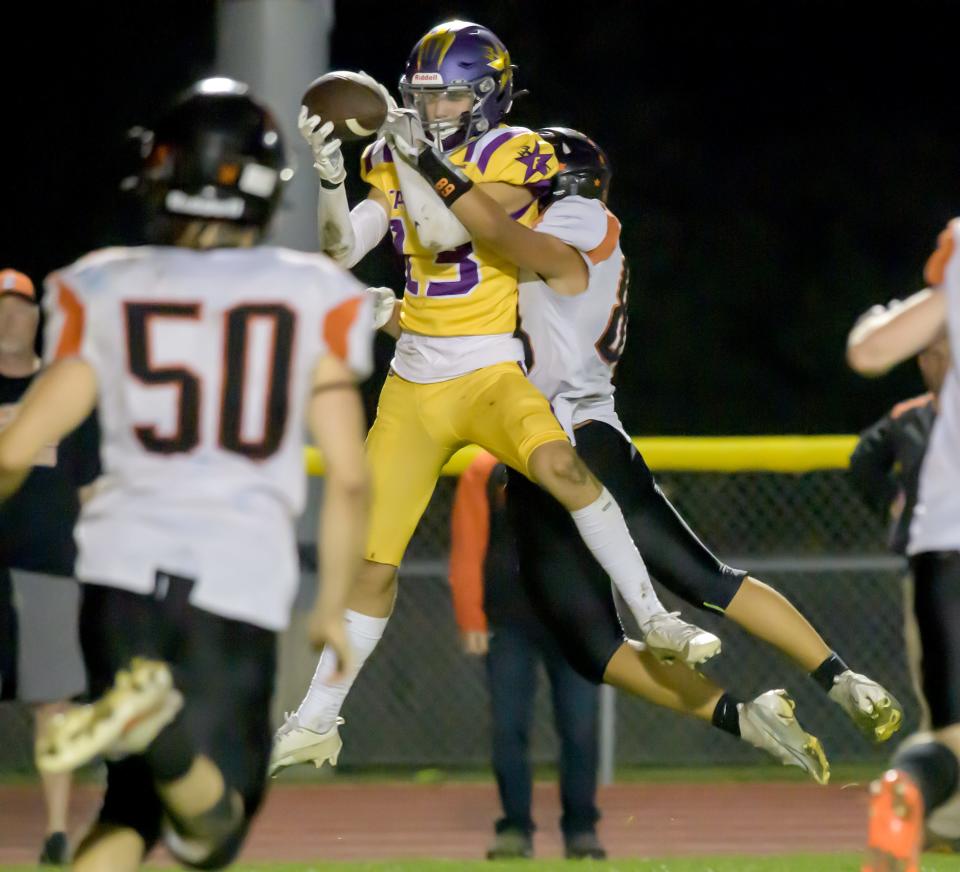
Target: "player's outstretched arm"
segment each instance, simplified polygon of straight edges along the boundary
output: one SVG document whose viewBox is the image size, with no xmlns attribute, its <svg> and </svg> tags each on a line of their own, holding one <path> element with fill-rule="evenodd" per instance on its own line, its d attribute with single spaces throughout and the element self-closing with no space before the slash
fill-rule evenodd
<svg viewBox="0 0 960 872">
<path fill-rule="evenodd" d="M 470 241 L 470 234 L 450 211 L 446 209 L 430 185 L 417 169 L 419 153 L 429 146 L 417 113 L 410 109 L 395 108 L 388 112 L 387 117 L 379 132 L 393 151 L 395 157 L 394 166 L 408 216 L 415 226 L 418 240 L 427 249 L 433 251 L 449 250 Z"/>
<path fill-rule="evenodd" d="M 323 123 L 319 116 L 309 115 L 306 107 L 301 107 L 298 126 L 301 133 L 311 147 L 319 179 L 318 208 L 318 231 L 320 248 L 345 268 L 351 268 L 382 239 L 388 228 L 389 208 L 384 194 L 371 187 L 370 196 L 350 211 L 344 186 L 346 172 L 339 139 L 331 138 L 333 122 Z"/>
<path fill-rule="evenodd" d="M 471 233 L 445 205 L 434 184 L 420 165 L 425 155 L 433 150 L 423 131 L 422 124 L 416 112 L 406 109 L 391 109 L 379 131 L 396 155 L 394 164 L 408 215 L 414 223 L 420 244 L 433 251 L 450 250 L 471 240 Z M 495 200 L 510 213 L 529 205 L 533 197 L 532 193 L 522 186 L 500 183 L 487 183 L 482 186 Z"/>
<path fill-rule="evenodd" d="M 66 358 L 54 363 L 31 384 L 11 423 L 0 433 L 0 499 L 6 498 L 16 490 L 28 473 L 37 454 L 45 446 L 54 445 L 83 422 L 96 405 L 97 381 L 93 368 L 86 362 L 78 358 Z"/>
<path fill-rule="evenodd" d="M 897 364 L 916 355 L 934 341 L 946 328 L 947 302 L 944 291 L 934 288 L 926 288 L 902 302 L 896 301 L 887 307 L 875 306 L 859 319 L 850 332 L 847 343 L 847 363 L 858 373 L 865 376 L 880 376 Z"/>
<path fill-rule="evenodd" d="M 915 355 L 928 346 L 946 330 L 948 305 L 945 292 L 941 288 L 946 279 L 947 269 L 954 257 L 957 222 L 955 218 L 939 235 L 937 247 L 926 263 L 924 272 L 928 287 L 902 302 L 895 301 L 886 307 L 874 306 L 857 321 L 847 338 L 847 360 L 852 369 L 865 376 L 880 376 L 895 365 Z"/>
<path fill-rule="evenodd" d="M 420 171 L 431 183 L 435 191 L 475 240 L 481 241 L 518 266 L 537 273 L 559 294 L 576 295 L 585 291 L 589 280 L 588 268 L 577 250 L 550 234 L 536 232 L 511 219 L 502 203 L 505 198 L 515 195 L 514 186 L 496 183 L 479 186 L 473 184 L 462 171 L 438 152 L 432 150 L 421 153 L 419 164 Z"/>
<path fill-rule="evenodd" d="M 318 536 L 320 589 L 309 623 L 311 642 L 318 647 L 329 643 L 337 655 L 339 673 L 348 674 L 352 656 L 346 638 L 343 621 L 347 598 L 361 567 L 366 536 L 369 493 L 368 474 L 363 444 L 366 432 L 364 412 L 354 376 L 348 365 L 332 354 L 327 354 L 319 362 L 314 372 L 308 419 L 311 435 L 324 456 L 325 470 L 324 500 L 318 527 Z"/>
</svg>

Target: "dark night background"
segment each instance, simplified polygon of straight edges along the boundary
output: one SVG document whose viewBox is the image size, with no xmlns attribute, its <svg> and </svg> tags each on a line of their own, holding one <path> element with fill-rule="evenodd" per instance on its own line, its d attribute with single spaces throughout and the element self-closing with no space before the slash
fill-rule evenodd
<svg viewBox="0 0 960 872">
<path fill-rule="evenodd" d="M 331 67 L 364 69 L 394 89 L 409 48 L 425 29 L 457 15 L 487 24 L 506 42 L 529 96 L 517 102 L 509 120 L 532 127 L 562 123 L 585 130 L 606 147 L 615 170 L 610 206 L 623 222 L 623 246 L 632 264 L 630 337 L 619 375 L 620 410 L 630 431 L 640 434 L 807 433 L 856 431 L 922 386 L 911 364 L 882 380 L 865 382 L 845 370 L 844 335 L 865 307 L 921 288 L 923 263 L 946 219 L 960 212 L 960 112 L 955 107 L 956 12 L 951 3 L 916 2 L 884 13 L 877 4 L 832 2 L 612 2 L 566 5 L 524 1 L 395 3 L 337 1 Z M 94 247 L 123 240 L 130 230 L 115 185 L 124 172 L 124 131 L 136 122 L 148 122 L 177 91 L 202 75 L 215 73 L 216 6 L 213 2 L 155 2 L 37 8 L 8 32 L 5 63 L 4 212 L 0 265 L 24 269 L 36 279 Z M 370 283 L 398 285 L 399 267 L 382 249 L 355 271 Z M 346 152 L 355 179 L 357 151 Z"/>
</svg>

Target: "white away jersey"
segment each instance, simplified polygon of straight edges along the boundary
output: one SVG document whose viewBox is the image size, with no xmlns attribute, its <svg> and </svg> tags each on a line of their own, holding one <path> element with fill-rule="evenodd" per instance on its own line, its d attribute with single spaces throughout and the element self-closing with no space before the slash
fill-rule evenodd
<svg viewBox="0 0 960 872">
<path fill-rule="evenodd" d="M 46 354 L 49 360 L 77 355 L 92 365 L 98 378 L 103 475 L 76 526 L 78 578 L 146 594 L 154 589 L 157 570 L 196 579 L 190 602 L 206 611 L 274 630 L 286 627 L 299 573 L 293 519 L 302 511 L 305 493 L 303 450 L 311 375 L 318 360 L 326 353 L 338 354 L 362 378 L 371 371 L 372 313 L 361 285 L 326 257 L 270 247 L 198 251 L 175 247 L 107 248 L 47 277 L 44 303 L 47 314 Z"/>
<path fill-rule="evenodd" d="M 625 346 L 627 329 L 627 297 L 626 262 L 619 245 L 620 223 L 599 200 L 569 196 L 550 206 L 534 229 L 558 238 L 580 251 L 589 270 L 589 285 L 583 293 L 575 296 L 559 295 L 539 278 L 528 273 L 521 275 L 519 310 L 522 336 L 528 343 L 528 357 L 533 356 L 529 377 L 552 404 L 557 418 L 570 438 L 574 439 L 574 425 L 589 420 L 605 421 L 625 434 L 614 407 L 612 376 Z"/>
<path fill-rule="evenodd" d="M 927 281 L 932 285 L 939 285 L 947 295 L 951 364 L 938 400 L 939 410 L 922 466 L 918 501 L 911 526 L 909 553 L 915 554 L 932 551 L 960 550 L 960 259 L 956 252 L 960 245 L 960 219 L 955 219 L 941 236 L 939 251 L 932 257 L 927 270 Z"/>
</svg>

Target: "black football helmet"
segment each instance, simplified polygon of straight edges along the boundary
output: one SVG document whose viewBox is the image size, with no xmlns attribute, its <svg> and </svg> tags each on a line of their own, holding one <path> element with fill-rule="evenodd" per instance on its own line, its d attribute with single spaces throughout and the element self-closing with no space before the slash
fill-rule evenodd
<svg viewBox="0 0 960 872">
<path fill-rule="evenodd" d="M 287 165 L 281 131 L 271 112 L 249 94 L 248 86 L 233 79 L 218 77 L 201 80 L 184 92 L 151 130 L 136 129 L 130 133 L 140 140 L 140 169 L 123 184 L 142 198 L 150 216 L 155 219 L 222 221 L 264 229 L 279 204 L 283 185 L 294 173 Z"/>
<path fill-rule="evenodd" d="M 612 172 L 608 158 L 602 149 L 591 139 L 584 134 L 569 128 L 561 127 L 547 127 L 538 131 L 538 135 L 548 142 L 554 149 L 559 165 L 559 170 L 545 199 L 552 202 L 570 195 L 577 195 L 587 198 L 594 198 L 606 202 L 608 198 Z"/>
</svg>

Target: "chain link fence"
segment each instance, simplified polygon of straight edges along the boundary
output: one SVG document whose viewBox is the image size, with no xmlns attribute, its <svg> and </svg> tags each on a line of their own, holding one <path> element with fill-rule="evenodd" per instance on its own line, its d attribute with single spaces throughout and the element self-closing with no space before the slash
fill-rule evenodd
<svg viewBox="0 0 960 872">
<path fill-rule="evenodd" d="M 902 642 L 904 563 L 885 550 L 885 524 L 863 506 L 840 469 L 802 474 L 742 473 L 660 473 L 661 485 L 698 534 L 727 562 L 747 569 L 788 596 L 852 666 L 884 683 L 908 709 L 904 733 L 917 727 L 917 710 Z M 345 704 L 343 767 L 402 766 L 486 766 L 489 758 L 489 718 L 483 662 L 460 653 L 446 576 L 450 510 L 456 479 L 442 479 L 403 564 L 397 608 L 384 637 Z M 834 763 L 886 759 L 890 750 L 866 743 L 841 712 L 805 674 L 779 653 L 715 615 L 697 611 L 697 622 L 723 636 L 724 653 L 705 669 L 710 677 L 743 699 L 773 687 L 786 687 L 797 701 L 802 724 L 820 736 Z M 645 764 L 673 765 L 766 762 L 764 756 L 708 726 L 617 693 L 615 761 L 618 765 Z M 532 753 L 539 763 L 555 759 L 557 749 L 545 677 L 542 673 L 536 701 Z M 293 708 L 310 675 L 306 675 L 288 699 Z M 665 605 L 680 608 L 680 601 L 665 593 Z M 280 694 L 291 691 L 285 681 Z"/>
<path fill-rule="evenodd" d="M 697 533 L 727 562 L 746 569 L 790 597 L 850 665 L 882 682 L 902 701 L 908 713 L 904 733 L 916 728 L 918 714 L 902 643 L 904 563 L 886 552 L 884 522 L 864 508 L 840 469 L 800 473 L 659 473 L 661 485 Z M 354 687 L 344 707 L 342 769 L 405 767 L 484 767 L 488 764 L 490 727 L 483 662 L 460 652 L 446 575 L 449 546 L 449 517 L 456 479 L 444 477 L 439 484 L 402 567 L 398 603 L 383 640 Z M 833 763 L 886 759 L 890 750 L 870 746 L 812 681 L 784 657 L 717 616 L 696 611 L 695 620 L 723 637 L 724 652 L 704 670 L 716 681 L 744 700 L 772 687 L 785 687 L 795 697 L 802 724 L 820 736 Z M 707 725 L 617 693 L 614 759 L 617 765 L 646 764 L 673 765 L 766 762 L 766 757 Z M 305 639 L 304 612 L 313 594 L 312 572 L 305 572 L 294 623 L 281 642 L 280 671 L 274 714 L 276 720 L 298 704 L 312 673 L 315 659 Z M 0 708 L 0 772 L 29 771 L 29 719 L 21 708 L 4 704 Z M 536 700 L 532 754 L 538 762 L 553 761 L 557 750 L 545 678 L 542 674 Z M 301 541 L 310 541 L 321 482 L 311 480 L 311 507 L 301 525 Z M 667 593 L 664 604 L 672 608 L 680 605 Z"/>
</svg>

